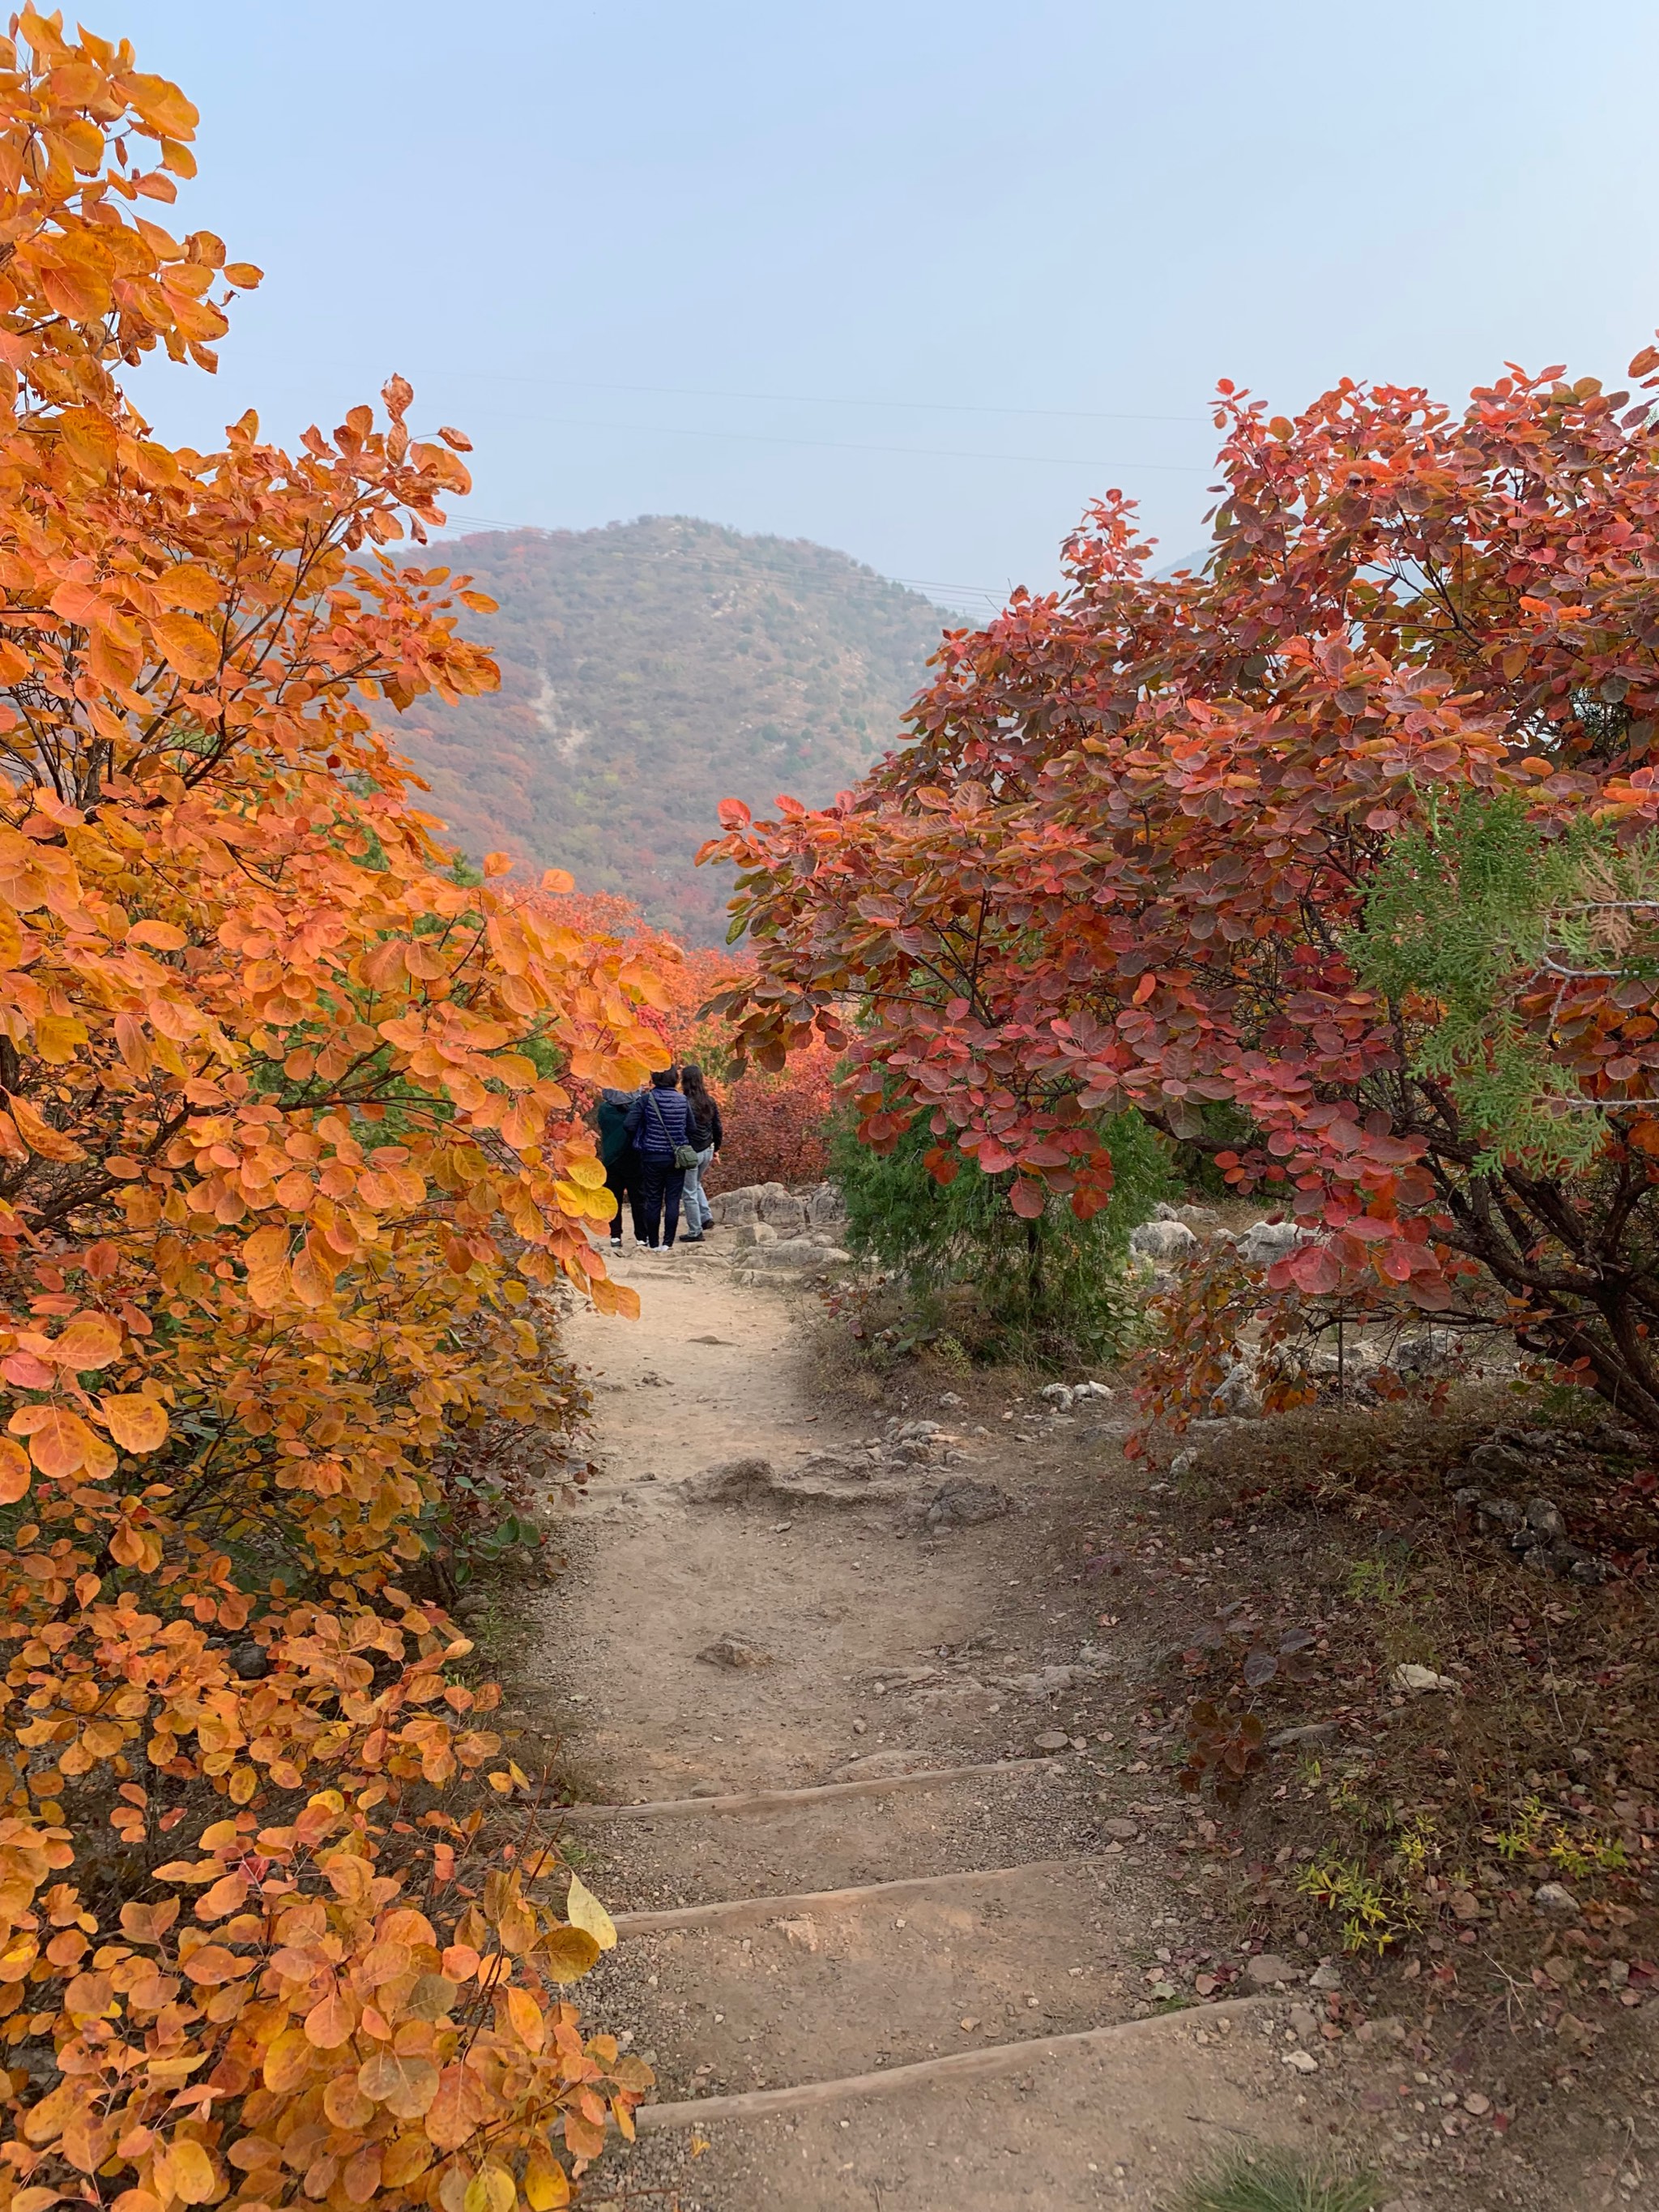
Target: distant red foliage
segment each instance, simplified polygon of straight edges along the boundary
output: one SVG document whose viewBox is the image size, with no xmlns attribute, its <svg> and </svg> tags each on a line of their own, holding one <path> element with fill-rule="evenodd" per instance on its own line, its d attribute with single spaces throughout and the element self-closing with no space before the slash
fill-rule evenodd
<svg viewBox="0 0 1659 2212">
<path fill-rule="evenodd" d="M 752 1068 L 720 1087 L 726 1141 L 709 1179 L 711 1190 L 730 1189 L 770 1181 L 795 1185 L 822 1181 L 828 1170 L 828 1127 L 835 1058 L 819 1045 L 793 1058 L 783 1073 L 774 1074 Z"/>
<path fill-rule="evenodd" d="M 659 988 L 665 1004 L 638 1010 L 663 1038 L 676 1061 L 696 1060 L 721 1105 L 724 1145 L 708 1182 L 713 1192 L 771 1181 L 793 1185 L 818 1182 L 826 1175 L 834 1055 L 821 1043 L 795 1054 L 782 1072 L 767 1072 L 750 1064 L 741 1076 L 732 1073 L 734 1036 L 726 1018 L 700 1012 L 711 998 L 754 974 L 753 954 L 721 948 L 683 948 L 648 925 L 628 900 L 610 893 L 551 894 L 545 902 L 553 913 L 587 938 L 619 939 Z"/>
</svg>

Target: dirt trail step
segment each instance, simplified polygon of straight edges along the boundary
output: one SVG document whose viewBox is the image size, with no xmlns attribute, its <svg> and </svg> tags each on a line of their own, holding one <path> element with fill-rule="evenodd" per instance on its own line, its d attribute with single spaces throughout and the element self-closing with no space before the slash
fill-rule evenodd
<svg viewBox="0 0 1659 2212">
<path fill-rule="evenodd" d="M 591 1987 L 608 2021 L 654 2018 L 658 2072 L 669 2096 L 704 2088 L 735 2093 L 903 2065 L 1039 2034 L 1083 2031 L 1126 2018 L 1147 1986 L 1133 1958 L 1143 1948 L 1144 1927 L 1111 1864 L 1049 1863 L 1005 1870 L 994 1879 L 910 1886 L 897 1901 L 879 1889 L 848 1911 L 787 1911 L 744 1931 L 725 1925 L 672 1929 L 630 1940 L 594 1972 Z"/>
<path fill-rule="evenodd" d="M 743 1287 L 704 1254 L 653 1279 L 637 1330 L 580 1323 L 580 1348 L 605 1364 L 591 1552 L 548 1636 L 562 1680 L 580 1676 L 580 1744 L 605 1797 L 566 1814 L 570 1844 L 624 1936 L 582 1987 L 584 2014 L 648 2057 L 659 2087 L 616 2177 L 688 2212 L 1153 2212 L 1173 2180 L 1223 2141 L 1264 2134 L 1264 2083 L 1285 2105 L 1281 2049 L 1261 2033 L 1261 1999 L 1162 2017 L 1147 2012 L 1176 1882 L 1189 1922 L 1205 1922 L 1203 1868 L 1166 1850 L 1176 1838 L 1164 1779 L 1102 1737 L 1073 1719 L 1079 1699 L 1035 1709 L 1018 1691 L 931 1666 L 914 1697 L 906 1677 L 933 1651 L 1018 1648 L 1029 1656 L 986 1662 L 988 1678 L 1076 1655 L 1079 1625 L 1061 1630 L 1018 1513 L 935 1544 L 825 1516 L 697 1505 L 668 1491 L 673 1476 L 758 1449 L 787 1467 L 792 1449 L 834 1442 L 832 1419 L 815 1424 L 789 1351 L 790 1312 L 776 1293 Z M 726 1633 L 758 1647 L 762 1663 L 722 1669 L 697 1656 Z M 837 1769 L 873 1754 L 914 1768 L 833 1783 Z M 1054 1725 L 1085 1750 L 1026 1755 Z M 1139 1830 L 1105 1831 L 1130 1805 Z"/>
</svg>

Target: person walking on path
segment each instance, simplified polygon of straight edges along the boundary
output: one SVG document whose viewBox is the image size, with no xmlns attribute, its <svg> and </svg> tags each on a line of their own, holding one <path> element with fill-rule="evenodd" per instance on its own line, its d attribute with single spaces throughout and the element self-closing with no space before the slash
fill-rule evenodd
<svg viewBox="0 0 1659 2212">
<path fill-rule="evenodd" d="M 638 1155 L 633 1209 L 635 1237 L 652 1249 L 672 1248 L 675 1242 L 686 1170 L 695 1163 L 690 1108 L 677 1087 L 679 1070 L 672 1066 L 653 1073 L 649 1085 L 635 1097 L 626 1115 L 626 1127 Z"/>
<path fill-rule="evenodd" d="M 637 1170 L 635 1146 L 628 1129 L 627 1116 L 636 1094 L 621 1089 L 607 1088 L 601 1094 L 596 1114 L 600 1161 L 605 1169 L 606 1187 L 616 1200 L 617 1211 L 610 1224 L 610 1239 L 613 1253 L 621 1253 L 623 1240 L 623 1208 L 631 1205 Z"/>
<path fill-rule="evenodd" d="M 690 1142 L 697 1155 L 696 1165 L 685 1172 L 683 1209 L 686 1224 L 684 1242 L 699 1242 L 714 1220 L 703 1182 L 723 1141 L 723 1130 L 718 1103 L 707 1087 L 699 1065 L 689 1062 L 681 1070 L 681 1089 L 690 1110 L 691 1127 Z"/>
</svg>

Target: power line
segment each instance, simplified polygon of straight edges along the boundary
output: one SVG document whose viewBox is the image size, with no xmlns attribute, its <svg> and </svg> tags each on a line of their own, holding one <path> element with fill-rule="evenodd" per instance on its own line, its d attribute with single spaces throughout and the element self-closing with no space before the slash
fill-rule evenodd
<svg viewBox="0 0 1659 2212">
<path fill-rule="evenodd" d="M 1209 421 L 1208 416 L 1173 415 L 1132 410 L 1040 409 L 930 400 L 870 398 L 843 395 L 808 395 L 729 391 L 713 388 L 670 387 L 471 371 L 443 371 L 455 381 L 537 384 L 550 388 L 726 399 L 778 404 L 855 407 L 909 411 L 955 412 L 1060 420 L 1133 421 L 1193 423 Z"/>
<path fill-rule="evenodd" d="M 709 439 L 723 441 L 757 442 L 817 450 L 848 451 L 911 458 L 947 458 L 983 462 L 1130 471 L 1135 470 L 1161 473 L 1212 473 L 1213 463 L 1204 465 L 1107 461 L 1095 457 L 1067 457 L 978 453 L 960 449 L 919 448 L 849 441 L 793 438 L 774 434 L 672 426 L 498 414 L 493 419 L 538 423 L 542 426 Z"/>
</svg>

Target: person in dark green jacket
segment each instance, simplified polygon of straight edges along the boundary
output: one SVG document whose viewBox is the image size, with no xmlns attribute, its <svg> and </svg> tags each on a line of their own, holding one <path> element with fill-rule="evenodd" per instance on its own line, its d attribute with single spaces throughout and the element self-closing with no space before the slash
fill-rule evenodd
<svg viewBox="0 0 1659 2212">
<path fill-rule="evenodd" d="M 622 1251 L 624 1209 L 630 1205 L 637 1176 L 637 1154 L 626 1123 L 628 1111 L 635 1102 L 635 1093 L 609 1087 L 602 1092 L 596 1113 L 600 1160 L 605 1170 L 606 1186 L 617 1201 L 617 1212 L 610 1224 L 610 1237 L 613 1253 Z"/>
</svg>

